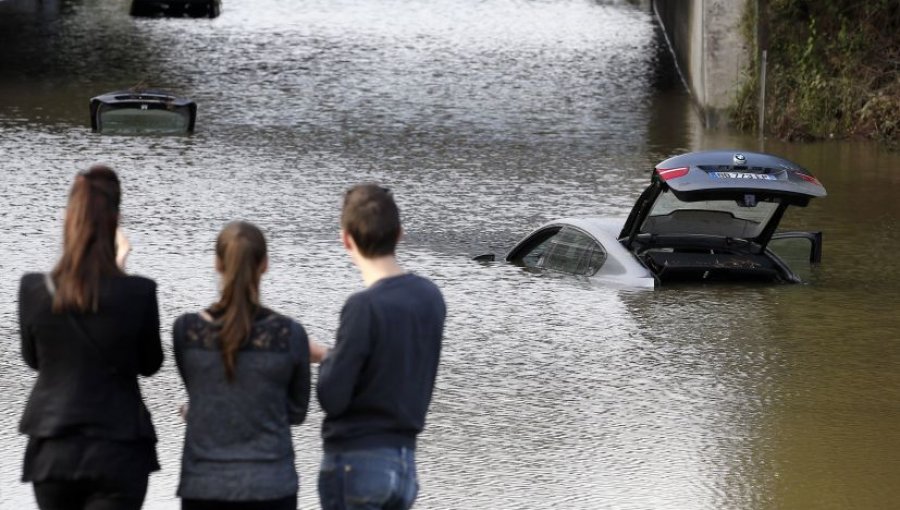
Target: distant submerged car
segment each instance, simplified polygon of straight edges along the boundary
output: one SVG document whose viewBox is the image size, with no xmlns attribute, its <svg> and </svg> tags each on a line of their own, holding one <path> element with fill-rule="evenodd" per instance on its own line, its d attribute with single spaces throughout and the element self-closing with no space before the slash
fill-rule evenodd
<svg viewBox="0 0 900 510">
<path fill-rule="evenodd" d="M 802 280 L 773 249 L 772 242 L 785 240 L 801 247 L 803 257 L 809 264 L 821 261 L 822 232 L 775 232 L 788 206 L 805 207 L 812 198 L 826 196 L 826 190 L 812 174 L 793 162 L 768 154 L 748 152 L 706 151 L 679 155 L 659 163 L 652 172 L 649 186 L 641 193 L 627 219 L 588 217 L 559 219 L 542 225 L 520 240 L 505 256 L 505 260 L 527 268 L 600 279 L 631 285 L 649 287 L 672 282 L 752 281 L 797 283 Z M 494 260 L 494 255 L 481 255 L 475 260 Z"/>
<path fill-rule="evenodd" d="M 141 17 L 170 17 L 213 18 L 219 16 L 221 9 L 221 4 L 220 0 L 132 0 L 130 11 L 130 16 Z"/>
<path fill-rule="evenodd" d="M 94 132 L 121 134 L 184 134 L 193 132 L 195 123 L 197 106 L 193 101 L 176 97 L 165 92 L 152 90 L 122 91 L 108 93 L 90 99 L 90 109 L 91 125 Z"/>
</svg>

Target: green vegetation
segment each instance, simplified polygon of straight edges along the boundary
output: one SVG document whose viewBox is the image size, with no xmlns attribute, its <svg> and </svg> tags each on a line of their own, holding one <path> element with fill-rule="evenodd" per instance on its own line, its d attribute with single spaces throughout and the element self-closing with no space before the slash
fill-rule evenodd
<svg viewBox="0 0 900 510">
<path fill-rule="evenodd" d="M 765 131 L 781 138 L 792 140 L 805 140 L 835 137 L 864 137 L 900 146 L 900 0 L 769 0 L 759 2 L 763 7 L 763 40 L 768 39 Z M 758 50 L 731 115 L 733 124 L 744 130 L 756 130 L 758 119 L 759 75 Z M 748 0 L 744 26 L 744 35 L 756 45 L 757 33 L 756 0 Z"/>
</svg>

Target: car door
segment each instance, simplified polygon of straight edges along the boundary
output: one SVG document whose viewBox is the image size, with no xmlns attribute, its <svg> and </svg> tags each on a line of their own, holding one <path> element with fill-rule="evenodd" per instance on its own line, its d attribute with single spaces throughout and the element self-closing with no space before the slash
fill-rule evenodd
<svg viewBox="0 0 900 510">
<path fill-rule="evenodd" d="M 822 232 L 790 231 L 788 232 L 778 232 L 773 235 L 767 247 L 778 255 L 783 254 L 791 258 L 806 257 L 809 263 L 814 264 L 821 262 L 822 252 Z"/>
<path fill-rule="evenodd" d="M 606 260 L 607 255 L 606 251 L 598 241 L 588 234 L 574 227 L 566 226 L 547 229 L 536 233 L 519 246 L 523 247 L 512 255 L 511 261 L 528 268 L 532 268 L 580 276 L 592 276 L 600 269 Z"/>
<path fill-rule="evenodd" d="M 802 280 L 808 280 L 813 266 L 821 262 L 822 252 L 822 232 L 789 231 L 791 232 L 778 232 L 773 235 L 766 248 L 770 255 L 774 255 Z"/>
</svg>

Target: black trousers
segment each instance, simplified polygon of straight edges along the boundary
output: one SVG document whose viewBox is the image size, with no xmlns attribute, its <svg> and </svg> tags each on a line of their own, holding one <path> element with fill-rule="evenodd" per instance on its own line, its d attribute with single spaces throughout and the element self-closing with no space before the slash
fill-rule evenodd
<svg viewBox="0 0 900 510">
<path fill-rule="evenodd" d="M 188 499 L 182 498 L 181 510 L 297 510 L 297 498 L 296 494 L 288 497 L 272 500 L 248 501 L 230 501 L 210 500 Z"/>
<path fill-rule="evenodd" d="M 142 479 L 120 482 L 100 480 L 67 480 L 34 482 L 33 486 L 37 504 L 41 510 L 140 510 L 143 503 L 147 488 L 147 476 Z"/>
</svg>

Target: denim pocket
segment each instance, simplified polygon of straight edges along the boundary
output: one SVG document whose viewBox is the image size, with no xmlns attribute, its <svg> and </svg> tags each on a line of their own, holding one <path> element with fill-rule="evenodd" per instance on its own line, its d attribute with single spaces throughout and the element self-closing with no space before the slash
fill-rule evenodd
<svg viewBox="0 0 900 510">
<path fill-rule="evenodd" d="M 377 463 L 366 462 L 357 464 L 347 464 L 344 468 L 344 493 L 345 501 L 350 504 L 371 504 L 380 505 L 386 503 L 396 491 L 398 480 L 398 475 L 396 471 L 383 465 L 372 465 Z"/>
</svg>

